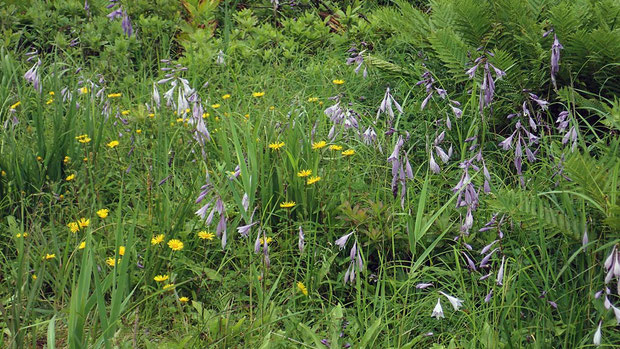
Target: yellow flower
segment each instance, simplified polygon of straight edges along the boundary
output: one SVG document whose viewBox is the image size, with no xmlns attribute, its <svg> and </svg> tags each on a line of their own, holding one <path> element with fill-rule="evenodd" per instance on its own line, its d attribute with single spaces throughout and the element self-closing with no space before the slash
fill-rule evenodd
<svg viewBox="0 0 620 349">
<path fill-rule="evenodd" d="M 295 206 L 297 204 L 293 201 L 289 201 L 291 202 L 284 202 L 280 203 L 280 207 L 283 208 L 291 208 Z"/>
<path fill-rule="evenodd" d="M 273 150 L 277 150 L 284 146 L 285 144 L 284 142 L 281 142 L 277 143 L 270 143 L 268 147 Z"/>
<path fill-rule="evenodd" d="M 78 247 L 78 249 L 84 249 L 86 246 L 86 242 L 84 241 L 82 241 Z"/>
<path fill-rule="evenodd" d="M 79 226 L 77 222 L 71 222 L 67 224 L 67 225 L 72 233 L 75 233 L 79 231 Z"/>
<path fill-rule="evenodd" d="M 212 233 L 209 233 L 205 231 L 200 231 L 199 233 L 198 231 L 198 236 L 200 239 L 207 240 L 213 240 L 214 236 L 216 236 Z"/>
<path fill-rule="evenodd" d="M 119 246 L 119 250 L 118 253 L 120 256 L 124 256 L 126 250 L 124 246 Z"/>
<path fill-rule="evenodd" d="M 331 145 L 330 144 L 329 149 L 334 151 L 338 151 L 342 150 L 342 146 L 336 145 Z"/>
<path fill-rule="evenodd" d="M 40 162 L 44 159 L 40 156 L 37 156 L 36 159 L 36 160 Z"/>
<path fill-rule="evenodd" d="M 321 180 L 321 177 L 319 176 L 312 176 L 314 177 L 310 177 L 307 181 L 307 185 L 310 185 L 315 183 Z"/>
<path fill-rule="evenodd" d="M 269 109 L 271 111 L 275 110 L 275 106 L 270 106 Z"/>
<path fill-rule="evenodd" d="M 341 79 L 334 79 L 332 82 L 336 85 L 340 85 L 344 84 L 345 81 Z"/>
<path fill-rule="evenodd" d="M 23 238 L 21 237 L 25 238 L 29 236 L 29 234 L 25 232 L 23 233 L 17 233 L 16 236 L 18 238 Z"/>
<path fill-rule="evenodd" d="M 178 123 L 185 121 L 184 120 L 184 118 L 177 118 L 176 121 Z"/>
<path fill-rule="evenodd" d="M 121 96 L 123 94 L 119 93 L 111 93 L 113 94 L 108 94 L 108 98 L 117 98 Z"/>
<path fill-rule="evenodd" d="M 50 91 L 49 94 L 49 95 L 54 96 L 55 94 L 55 92 L 54 91 Z"/>
<path fill-rule="evenodd" d="M 46 103 L 48 105 L 52 103 L 53 103 L 53 99 L 49 99 Z"/>
<path fill-rule="evenodd" d="M 214 109 L 220 108 L 218 107 L 222 106 L 219 104 L 214 104 L 210 106 Z"/>
<path fill-rule="evenodd" d="M 113 148 L 119 145 L 119 142 L 116 140 L 114 140 L 110 142 L 106 145 L 110 148 Z"/>
<path fill-rule="evenodd" d="M 312 170 L 308 169 L 309 170 L 302 170 L 299 172 L 297 174 L 298 177 L 306 177 L 312 174 Z"/>
<path fill-rule="evenodd" d="M 8 108 L 11 110 L 13 110 L 20 105 L 21 105 L 21 101 L 19 101 L 15 103 Z"/>
<path fill-rule="evenodd" d="M 97 211 L 96 214 L 101 218 L 106 218 L 108 216 L 109 212 L 109 210 L 104 208 Z"/>
<path fill-rule="evenodd" d="M 344 156 L 350 156 L 355 154 L 355 151 L 353 149 L 349 149 L 342 152 L 343 157 Z"/>
<path fill-rule="evenodd" d="M 1 176 L 4 176 L 2 177 L 6 176 L 6 172 L 3 170 L 1 171 L 0 172 Z"/>
<path fill-rule="evenodd" d="M 120 113 L 124 116 L 125 116 L 129 115 L 130 111 L 128 110 L 124 110 Z"/>
<path fill-rule="evenodd" d="M 151 244 L 154 245 L 158 245 L 163 242 L 165 235 L 163 234 L 158 234 L 160 235 L 154 236 L 151 240 Z"/>
<path fill-rule="evenodd" d="M 222 96 L 223 97 L 221 98 L 225 100 L 230 98 L 231 96 L 230 94 L 226 94 Z"/>
<path fill-rule="evenodd" d="M 89 89 L 85 86 L 79 89 L 79 91 L 83 94 L 85 94 L 89 92 Z"/>
<path fill-rule="evenodd" d="M 115 259 L 112 257 L 110 257 L 106 259 L 106 264 L 112 267 L 113 267 L 118 263 L 121 261 L 119 257 L 119 259 Z"/>
<path fill-rule="evenodd" d="M 90 223 L 90 219 L 82 218 L 77 222 L 80 228 L 88 227 Z"/>
<path fill-rule="evenodd" d="M 141 129 L 137 129 L 136 132 L 137 134 L 141 134 L 142 132 L 142 130 Z"/>
<path fill-rule="evenodd" d="M 209 117 L 211 115 L 208 113 L 203 113 L 202 116 L 203 119 L 205 119 Z"/>
<path fill-rule="evenodd" d="M 154 113 L 150 113 L 149 112 L 148 117 L 153 118 L 155 117 L 155 114 Z"/>
<path fill-rule="evenodd" d="M 318 97 L 309 97 L 308 100 L 308 102 L 316 102 L 318 101 Z"/>
<path fill-rule="evenodd" d="M 174 251 L 179 251 L 183 249 L 184 245 L 180 240 L 176 239 L 173 239 L 169 240 L 167 244 L 168 244 L 169 248 L 173 250 Z"/>
<path fill-rule="evenodd" d="M 36 280 L 35 281 L 37 280 L 37 275 L 35 274 L 32 275 L 32 280 Z"/>
<path fill-rule="evenodd" d="M 83 134 L 75 137 L 80 143 L 87 143 L 91 141 L 91 140 L 87 134 Z"/>
<path fill-rule="evenodd" d="M 56 255 L 54 254 L 46 254 L 44 257 L 45 260 L 54 259 L 56 258 Z"/>
<path fill-rule="evenodd" d="M 252 95 L 254 97 L 261 97 L 265 95 L 265 92 L 253 92 Z"/>
<path fill-rule="evenodd" d="M 189 300 L 189 298 L 187 297 L 180 297 L 179 300 L 181 303 L 187 303 Z"/>
<path fill-rule="evenodd" d="M 297 287 L 300 292 L 306 296 L 308 296 L 308 291 L 304 284 L 301 282 L 297 282 Z"/>
<path fill-rule="evenodd" d="M 76 176 L 75 174 L 72 174 L 66 177 L 66 181 L 70 181 L 74 179 Z"/>
<path fill-rule="evenodd" d="M 268 238 L 266 240 L 267 244 L 269 244 L 274 240 L 270 237 L 266 237 Z M 259 237 L 259 242 L 262 246 L 263 245 L 265 240 L 261 237 L 260 239 Z"/>
<path fill-rule="evenodd" d="M 187 107 L 185 110 L 185 113 L 189 113 L 190 111 L 189 107 L 188 109 Z"/>
<path fill-rule="evenodd" d="M 312 148 L 313 150 L 317 150 L 322 148 L 326 146 L 327 145 L 326 141 L 320 141 L 312 144 Z"/>
<path fill-rule="evenodd" d="M 85 162 L 89 161 L 88 160 L 88 157 L 84 157 L 83 160 Z"/>
<path fill-rule="evenodd" d="M 64 163 L 66 164 L 70 162 L 71 158 L 69 156 L 65 156 L 63 160 L 63 164 Z"/>
<path fill-rule="evenodd" d="M 158 282 L 162 282 L 165 281 L 169 279 L 169 275 L 157 275 L 154 277 L 154 281 Z"/>
<path fill-rule="evenodd" d="M 173 284 L 167 284 L 163 286 L 163 290 L 167 290 L 175 287 L 176 286 L 172 283 Z"/>
</svg>

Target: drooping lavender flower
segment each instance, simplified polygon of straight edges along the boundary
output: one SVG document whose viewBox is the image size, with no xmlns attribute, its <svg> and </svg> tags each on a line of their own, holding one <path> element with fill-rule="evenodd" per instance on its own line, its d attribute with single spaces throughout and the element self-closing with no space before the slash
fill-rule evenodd
<svg viewBox="0 0 620 349">
<path fill-rule="evenodd" d="M 219 65 L 224 66 L 225 64 L 225 56 L 223 51 L 221 50 L 220 49 L 216 57 L 215 63 Z"/>
<path fill-rule="evenodd" d="M 387 86 L 384 97 L 379 108 L 377 112 L 376 119 L 377 121 L 382 112 L 388 114 L 388 126 L 391 126 L 394 118 L 394 112 L 392 108 L 393 103 L 398 112 L 402 114 L 403 112 L 402 108 L 398 102 L 393 97 L 390 92 L 390 88 Z"/>
<path fill-rule="evenodd" d="M 504 270 L 505 256 L 502 256 L 502 261 L 499 270 L 497 274 L 497 279 L 496 281 L 497 285 L 501 286 L 503 283 Z"/>
<path fill-rule="evenodd" d="M 158 108 L 160 107 L 160 96 L 158 88 L 156 83 L 153 83 L 153 101 L 154 105 Z"/>
<path fill-rule="evenodd" d="M 420 283 L 416 285 L 416 289 L 425 289 L 429 287 L 432 287 L 433 285 L 433 283 Z"/>
<path fill-rule="evenodd" d="M 355 73 L 358 74 L 361 68 L 364 63 L 364 60 L 363 53 L 367 50 L 363 50 L 359 52 L 355 46 L 354 46 L 347 52 L 350 52 L 351 56 L 347 59 L 346 63 L 347 65 L 356 64 Z M 367 78 L 367 67 L 364 67 L 363 73 L 362 74 L 363 78 Z"/>
<path fill-rule="evenodd" d="M 598 347 L 601 343 L 602 335 L 601 330 L 602 320 L 600 320 L 596 331 L 593 337 L 593 344 Z"/>
<path fill-rule="evenodd" d="M 304 253 L 303 252 L 305 245 L 305 236 L 301 226 L 299 226 L 298 248 L 299 248 L 300 253 Z"/>
<path fill-rule="evenodd" d="M 607 272 L 605 279 L 605 284 L 609 284 L 614 277 L 620 282 L 620 252 L 615 244 L 611 252 L 604 262 L 604 266 Z M 620 289 L 619 287 L 618 293 L 620 293 Z"/>
<path fill-rule="evenodd" d="M 439 291 L 439 293 L 446 297 L 449 301 L 453 307 L 455 311 L 457 311 L 462 307 L 463 301 L 463 300 L 457 298 L 449 295 L 441 291 Z"/>
<path fill-rule="evenodd" d="M 479 67 L 482 67 L 482 83 L 480 87 L 479 100 L 479 111 L 481 115 L 483 115 L 484 109 L 492 104 L 495 92 L 495 80 L 499 80 L 504 77 L 506 73 L 489 62 L 488 57 L 494 57 L 493 53 L 488 51 L 484 51 L 483 54 L 474 60 L 474 65 L 465 72 L 471 80 L 474 78 Z M 493 78 L 492 71 L 495 73 L 495 79 Z"/>
<path fill-rule="evenodd" d="M 40 75 L 38 70 L 42 63 L 40 59 L 37 58 L 37 62 L 33 64 L 33 66 L 24 74 L 24 78 L 27 82 L 31 83 L 36 91 L 40 93 L 42 92 L 42 86 L 40 78 Z M 32 55 L 29 59 L 33 57 L 36 57 Z"/>
<path fill-rule="evenodd" d="M 258 224 L 258 221 L 256 221 L 249 224 L 245 224 L 247 225 L 237 227 L 237 230 L 242 237 L 247 237 L 249 234 L 251 229 L 254 225 Z"/>
<path fill-rule="evenodd" d="M 261 243 L 260 238 L 262 233 L 262 229 L 259 228 L 257 234 L 256 239 L 254 245 L 254 253 L 257 254 L 259 253 L 262 246 L 261 247 Z"/>
<path fill-rule="evenodd" d="M 464 256 L 467 262 L 469 269 L 473 271 L 476 271 L 475 263 L 474 262 L 469 256 L 466 252 L 463 251 L 462 253 Z"/>
<path fill-rule="evenodd" d="M 341 250 L 345 247 L 347 242 L 349 238 L 355 231 L 355 229 L 348 234 L 344 235 L 335 241 L 335 243 L 339 248 Z"/>
<path fill-rule="evenodd" d="M 434 317 L 438 319 L 440 318 L 444 318 L 445 317 L 443 311 L 440 300 L 440 298 L 438 298 L 438 300 L 432 312 L 431 317 Z"/>
<path fill-rule="evenodd" d="M 491 289 L 489 293 L 485 296 L 484 302 L 487 303 L 490 301 L 493 296 L 493 289 Z"/>
<path fill-rule="evenodd" d="M 556 34 L 554 32 L 554 39 L 553 43 L 551 47 L 551 79 L 555 89 L 557 89 L 556 79 L 556 75 L 559 71 L 560 50 L 564 48 L 559 41 Z"/>
<path fill-rule="evenodd" d="M 122 20 L 122 28 L 125 34 L 129 39 L 133 34 L 133 28 L 130 17 L 128 15 L 126 11 L 123 11 Z"/>
</svg>

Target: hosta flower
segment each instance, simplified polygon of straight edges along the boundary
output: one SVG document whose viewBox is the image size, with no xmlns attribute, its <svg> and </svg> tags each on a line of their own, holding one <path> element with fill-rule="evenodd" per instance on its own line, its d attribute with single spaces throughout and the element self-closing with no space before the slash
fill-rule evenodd
<svg viewBox="0 0 620 349">
<path fill-rule="evenodd" d="M 431 283 L 420 283 L 416 285 L 416 288 L 419 289 L 425 289 L 429 287 L 431 287 L 434 285 Z"/>
<path fill-rule="evenodd" d="M 438 298 L 438 300 L 432 312 L 431 317 L 434 317 L 438 319 L 440 318 L 444 318 L 445 317 L 443 311 L 440 300 L 440 298 Z"/>
<path fill-rule="evenodd" d="M 355 231 L 351 231 L 350 233 L 343 236 L 336 240 L 335 243 L 340 249 L 341 250 L 344 248 L 349 238 L 354 232 Z"/>
<path fill-rule="evenodd" d="M 299 248 L 301 254 L 303 252 L 305 244 L 305 238 L 304 233 L 301 226 L 299 226 L 298 248 Z"/>
<path fill-rule="evenodd" d="M 602 321 L 599 321 L 599 323 L 596 331 L 593 337 L 593 344 L 598 347 L 599 345 L 600 347 L 602 336 L 601 329 Z"/>
<path fill-rule="evenodd" d="M 556 34 L 554 34 L 554 40 L 551 49 L 551 79 L 554 86 L 557 89 L 556 81 L 555 76 L 559 71 L 560 50 L 564 48 L 563 47 L 559 41 Z"/>
<path fill-rule="evenodd" d="M 463 300 L 451 296 L 441 291 L 439 291 L 439 293 L 446 297 L 449 301 L 453 307 L 455 311 L 458 311 L 462 306 Z"/>
<path fill-rule="evenodd" d="M 133 29 L 131 21 L 126 11 L 123 11 L 122 20 L 122 21 L 121 25 L 125 35 L 130 38 L 133 34 Z"/>
</svg>

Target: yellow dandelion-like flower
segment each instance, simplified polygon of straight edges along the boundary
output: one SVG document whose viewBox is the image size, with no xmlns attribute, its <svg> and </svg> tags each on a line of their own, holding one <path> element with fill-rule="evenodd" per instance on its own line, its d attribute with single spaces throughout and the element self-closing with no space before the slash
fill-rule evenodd
<svg viewBox="0 0 620 349">
<path fill-rule="evenodd" d="M 18 233 L 16 234 L 16 238 L 25 238 L 29 236 L 30 235 L 26 232 L 22 233 Z"/>
<path fill-rule="evenodd" d="M 109 266 L 113 267 L 122 260 L 118 259 L 112 258 L 114 257 L 110 257 L 106 259 L 106 264 Z"/>
<path fill-rule="evenodd" d="M 311 185 L 321 180 L 321 177 L 319 176 L 312 176 L 314 177 L 310 177 L 307 181 L 307 185 Z"/>
<path fill-rule="evenodd" d="M 141 134 L 142 132 L 142 130 L 141 129 L 137 129 L 136 132 L 137 134 Z"/>
<path fill-rule="evenodd" d="M 344 84 L 345 81 L 341 79 L 335 79 L 331 82 L 333 82 L 333 84 L 337 85 L 341 85 Z"/>
<path fill-rule="evenodd" d="M 343 147 L 338 145 L 331 145 L 330 144 L 329 149 L 333 151 L 338 151 L 342 150 Z"/>
<path fill-rule="evenodd" d="M 176 239 L 173 239 L 169 240 L 167 244 L 168 244 L 169 248 L 173 250 L 174 251 L 179 251 L 183 249 L 184 245 L 180 240 Z"/>
<path fill-rule="evenodd" d="M 187 303 L 189 300 L 189 298 L 184 296 L 185 297 L 180 297 L 179 300 L 179 302 L 183 303 Z"/>
<path fill-rule="evenodd" d="M 120 93 L 111 93 L 113 94 L 108 94 L 108 98 L 116 98 L 121 97 L 122 94 Z"/>
<path fill-rule="evenodd" d="M 318 97 L 309 97 L 308 100 L 308 102 L 316 102 L 318 101 Z"/>
<path fill-rule="evenodd" d="M 244 116 L 247 120 L 248 118 L 249 120 L 250 116 L 249 114 L 245 114 Z"/>
<path fill-rule="evenodd" d="M 150 118 L 154 118 L 155 116 L 155 114 L 153 113 L 149 113 L 148 116 Z"/>
<path fill-rule="evenodd" d="M 222 99 L 225 100 L 231 98 L 231 95 L 230 94 L 226 94 L 222 96 Z"/>
<path fill-rule="evenodd" d="M 21 105 L 21 101 L 19 101 L 15 103 L 8 108 L 11 110 L 16 110 L 14 109 Z"/>
<path fill-rule="evenodd" d="M 188 109 L 187 107 L 185 110 L 185 113 L 189 113 L 190 111 L 189 107 Z"/>
<path fill-rule="evenodd" d="M 80 93 L 85 94 L 89 92 L 89 90 L 86 86 L 84 87 L 83 87 L 79 89 Z"/>
<path fill-rule="evenodd" d="M 88 157 L 84 157 L 83 160 L 83 162 L 87 162 L 88 161 Z"/>
<path fill-rule="evenodd" d="M 202 116 L 203 119 L 205 119 L 209 117 L 211 115 L 208 113 L 203 113 Z"/>
<path fill-rule="evenodd" d="M 119 250 L 118 253 L 120 256 L 124 256 L 126 250 L 125 246 L 119 246 Z"/>
<path fill-rule="evenodd" d="M 184 118 L 177 118 L 176 121 L 178 123 L 184 122 Z"/>
<path fill-rule="evenodd" d="M 280 207 L 283 208 L 291 208 L 295 206 L 297 204 L 293 201 L 289 201 L 291 202 L 284 202 L 280 203 Z"/>
<path fill-rule="evenodd" d="M 130 111 L 128 110 L 124 110 L 120 113 L 124 116 L 126 116 L 130 114 Z"/>
<path fill-rule="evenodd" d="M 72 160 L 71 159 L 69 156 L 65 156 L 63 160 L 63 163 L 67 164 L 68 163 Z"/>
<path fill-rule="evenodd" d="M 86 243 L 87 242 L 83 241 L 79 244 L 78 249 L 80 249 L 80 250 L 85 248 L 86 247 Z"/>
<path fill-rule="evenodd" d="M 112 141 L 107 144 L 107 145 L 109 148 L 113 148 L 119 145 L 119 141 L 115 140 Z"/>
<path fill-rule="evenodd" d="M 37 156 L 36 159 L 36 160 L 40 162 L 44 159 L 40 156 Z"/>
<path fill-rule="evenodd" d="M 55 259 L 56 257 L 56 255 L 54 254 L 46 254 L 44 257 L 45 260 Z"/>
<path fill-rule="evenodd" d="M 320 141 L 312 144 L 312 148 L 313 150 L 317 150 L 323 148 L 327 145 L 326 141 Z"/>
<path fill-rule="evenodd" d="M 165 235 L 163 234 L 158 234 L 160 235 L 154 236 L 151 240 L 151 244 L 154 245 L 158 245 L 163 242 Z"/>
<path fill-rule="evenodd" d="M 4 177 L 6 176 L 6 173 L 3 169 L 1 172 L 0 170 L 0 175 Z"/>
<path fill-rule="evenodd" d="M 254 97 L 261 97 L 265 95 L 265 92 L 253 92 L 252 95 Z"/>
<path fill-rule="evenodd" d="M 216 109 L 220 108 L 221 105 L 219 104 L 214 104 L 210 106 L 214 109 Z"/>
<path fill-rule="evenodd" d="M 54 91 L 50 91 L 49 94 L 50 96 L 54 96 L 55 94 L 55 92 Z"/>
<path fill-rule="evenodd" d="M 107 217 L 109 213 L 109 209 L 105 209 L 105 208 L 97 211 L 96 214 L 102 219 Z"/>
<path fill-rule="evenodd" d="M 308 296 L 308 291 L 305 285 L 301 282 L 297 282 L 297 287 L 300 292 L 306 296 Z"/>
<path fill-rule="evenodd" d="M 269 109 L 271 111 L 275 110 L 275 106 L 270 106 Z"/>
<path fill-rule="evenodd" d="M 267 237 L 266 242 L 268 244 L 269 244 L 274 240 L 270 237 Z M 261 236 L 259 239 L 259 243 L 262 245 L 263 245 L 265 241 Z"/>
<path fill-rule="evenodd" d="M 83 218 L 79 218 L 81 219 L 77 221 L 77 222 L 80 228 L 88 227 L 90 223 L 90 219 Z"/>
<path fill-rule="evenodd" d="M 198 231 L 198 236 L 200 239 L 207 240 L 213 240 L 215 235 L 212 233 L 211 233 L 204 231 L 200 231 L 199 233 Z"/>
<path fill-rule="evenodd" d="M 355 154 L 355 150 L 351 149 L 349 149 L 342 152 L 343 157 L 344 156 L 350 156 Z"/>
<path fill-rule="evenodd" d="M 71 222 L 67 224 L 67 225 L 71 232 L 74 233 L 78 232 L 80 227 L 79 226 L 77 222 Z"/>
<path fill-rule="evenodd" d="M 175 287 L 175 284 L 171 283 L 173 284 L 167 284 L 163 286 L 163 290 L 166 290 L 171 289 Z"/>
<path fill-rule="evenodd" d="M 157 275 L 154 277 L 154 281 L 158 282 L 162 282 L 165 281 L 169 279 L 169 275 Z"/>
<path fill-rule="evenodd" d="M 52 103 L 53 103 L 54 100 L 53 99 L 49 99 L 46 103 L 48 105 Z"/>
<path fill-rule="evenodd" d="M 34 274 L 32 276 L 32 280 L 35 280 L 36 281 L 38 277 L 36 276 L 38 275 Z"/>
<path fill-rule="evenodd" d="M 85 143 L 89 143 L 91 140 L 92 139 L 87 136 L 79 139 L 78 140 L 79 142 L 85 144 Z"/>
<path fill-rule="evenodd" d="M 308 169 L 309 170 L 302 170 L 297 173 L 297 176 L 300 177 L 306 177 L 311 175 L 312 174 L 312 170 Z"/>
<path fill-rule="evenodd" d="M 284 146 L 285 144 L 284 142 L 280 142 L 278 143 L 272 143 L 268 145 L 269 148 L 273 150 L 277 150 Z"/>
<path fill-rule="evenodd" d="M 70 175 L 65 178 L 67 180 L 65 181 L 70 181 L 74 179 L 75 179 L 76 175 L 74 174 L 72 174 Z"/>
</svg>

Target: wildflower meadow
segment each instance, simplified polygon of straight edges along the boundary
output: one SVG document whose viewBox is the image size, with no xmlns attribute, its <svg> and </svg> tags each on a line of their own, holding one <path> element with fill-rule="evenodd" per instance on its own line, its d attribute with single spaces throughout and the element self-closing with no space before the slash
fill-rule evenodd
<svg viewBox="0 0 620 349">
<path fill-rule="evenodd" d="M 612 0 L 342 0 L 3 0 L 0 9 L 0 348 L 620 348 L 620 2 Z"/>
</svg>

